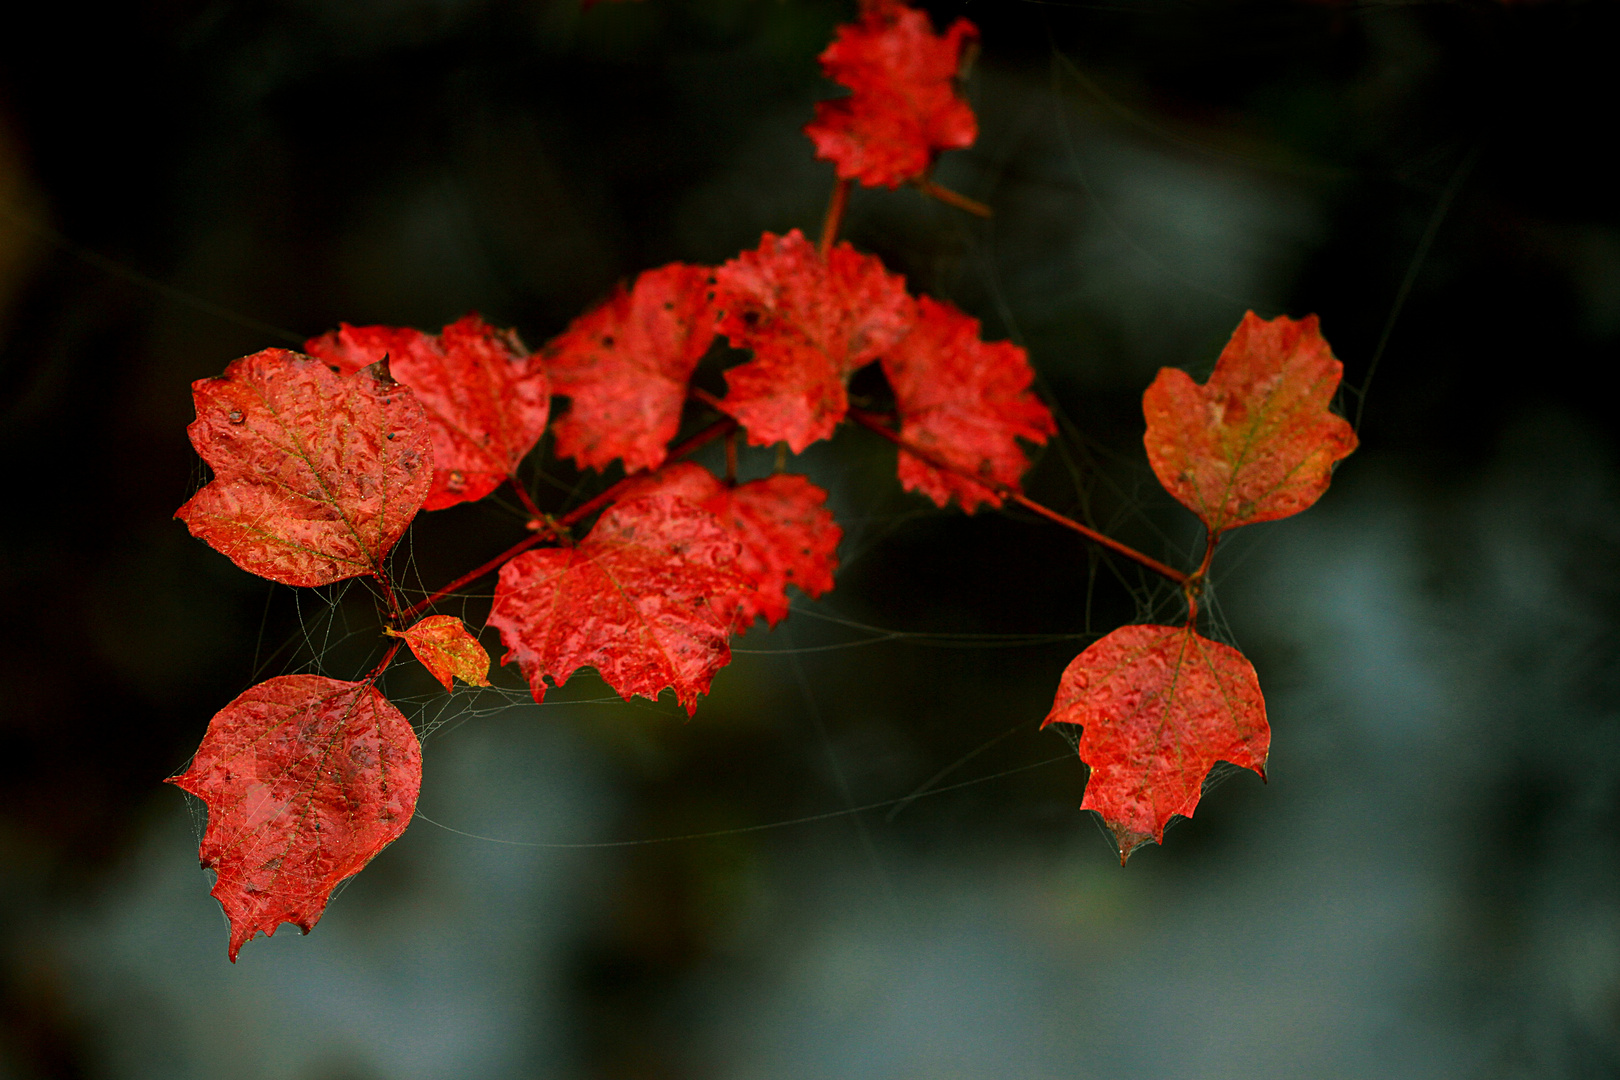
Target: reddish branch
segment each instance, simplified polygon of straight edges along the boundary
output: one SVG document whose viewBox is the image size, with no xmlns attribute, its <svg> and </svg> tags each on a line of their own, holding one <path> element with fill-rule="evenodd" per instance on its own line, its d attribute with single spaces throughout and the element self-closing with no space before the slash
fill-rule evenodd
<svg viewBox="0 0 1620 1080">
<path fill-rule="evenodd" d="M 924 194 L 941 202 L 979 217 L 988 219 L 993 216 L 993 211 L 989 206 L 936 183 L 930 179 L 923 178 L 916 181 L 918 187 Z"/>
<path fill-rule="evenodd" d="M 1188 606 L 1187 627 L 1195 627 L 1198 611 L 1198 599 L 1204 590 L 1206 578 L 1215 550 L 1220 538 L 1220 532 L 1207 529 L 1206 550 L 1198 569 L 1182 583 L 1183 592 Z"/>
<path fill-rule="evenodd" d="M 1116 553 L 1135 562 L 1183 588 L 1189 602 L 1189 621 L 1196 617 L 1197 599 L 1218 538 L 1212 534 L 1201 566 L 1191 576 L 1036 501 L 1012 487 L 986 480 L 903 438 L 879 415 L 851 408 L 849 417 L 935 468 L 996 489 L 1001 496 Z M 527 499 L 536 532 L 473 570 L 461 576 L 399 613 L 396 621 L 403 622 L 433 606 L 438 601 L 504 565 L 510 559 L 546 541 L 562 538 L 570 527 L 616 500 L 628 485 L 646 474 L 639 472 L 621 480 L 561 517 L 551 518 L 539 513 Z M 711 441 L 734 432 L 737 422 L 726 416 L 671 449 L 668 459 L 676 461 Z M 692 398 L 718 410 L 720 404 L 718 397 L 695 386 L 691 391 Z"/>
<path fill-rule="evenodd" d="M 936 454 L 905 439 L 879 415 L 852 408 L 848 414 L 851 419 L 889 440 L 903 450 L 923 460 L 933 467 L 995 489 L 1003 497 L 1106 548 L 1132 560 L 1184 588 L 1190 579 L 1188 575 L 1127 545 L 1035 501 L 1010 486 L 995 483 L 953 464 Z"/>
<path fill-rule="evenodd" d="M 521 504 L 534 521 L 544 521 L 545 515 L 537 507 L 525 487 L 514 472 L 509 478 L 509 482 Z"/>
<path fill-rule="evenodd" d="M 835 184 L 824 219 L 819 244 L 819 249 L 822 259 L 826 259 L 834 246 L 846 208 L 853 180 L 840 179 Z"/>
<path fill-rule="evenodd" d="M 547 540 L 562 538 L 572 526 L 617 499 L 627 486 L 646 474 L 642 471 L 622 479 L 598 495 L 568 513 L 554 519 L 542 515 L 533 520 L 540 522 L 542 527 L 534 533 L 484 564 L 449 583 L 400 613 L 399 621 L 403 622 L 433 606 L 436 602 L 500 567 L 517 555 Z M 691 453 L 703 445 L 727 434 L 735 428 L 736 422 L 728 417 L 723 417 L 671 449 L 668 459 L 677 460 Z"/>
</svg>

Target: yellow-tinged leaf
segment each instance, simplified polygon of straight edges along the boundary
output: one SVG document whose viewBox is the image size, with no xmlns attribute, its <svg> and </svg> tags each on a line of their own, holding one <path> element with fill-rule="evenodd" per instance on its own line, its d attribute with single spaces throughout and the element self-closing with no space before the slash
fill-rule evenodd
<svg viewBox="0 0 1620 1080">
<path fill-rule="evenodd" d="M 483 647 L 470 633 L 460 619 L 445 614 L 425 617 L 403 632 L 388 629 L 387 634 L 403 639 L 416 657 L 449 691 L 453 688 L 452 678 L 458 678 L 470 685 L 487 687 L 491 661 Z"/>
</svg>

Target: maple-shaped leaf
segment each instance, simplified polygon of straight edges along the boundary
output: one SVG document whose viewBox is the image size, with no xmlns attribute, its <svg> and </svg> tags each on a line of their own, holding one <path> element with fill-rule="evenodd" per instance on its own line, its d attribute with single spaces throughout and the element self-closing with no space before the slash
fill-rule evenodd
<svg viewBox="0 0 1620 1080">
<path fill-rule="evenodd" d="M 1333 464 L 1357 449 L 1357 437 L 1348 422 L 1328 409 L 1342 377 L 1342 368 L 1318 330 L 1318 318 L 1264 320 L 1249 311 L 1223 351 L 1208 382 L 1201 386 L 1180 369 L 1163 368 L 1143 396 L 1147 427 L 1144 443 L 1154 472 L 1167 490 L 1202 519 L 1212 535 L 1243 525 L 1288 517 L 1311 506 L 1329 486 Z"/>
<path fill-rule="evenodd" d="M 826 76 L 853 91 L 849 97 L 818 103 L 815 118 L 804 129 L 815 145 L 817 158 L 834 162 L 839 178 L 856 179 L 867 186 L 894 186 L 926 175 L 939 151 L 970 146 L 977 136 L 976 118 L 956 87 L 965 43 L 978 38 L 976 27 L 960 17 L 941 35 L 935 34 L 927 13 L 892 0 L 864 3 L 860 22 L 839 26 L 836 38 L 819 57 Z"/>
<path fill-rule="evenodd" d="M 754 350 L 753 360 L 725 372 L 729 391 L 720 405 L 747 428 L 750 444 L 769 445 L 784 440 L 796 454 L 812 442 L 829 436 L 848 411 L 846 384 L 851 374 L 903 339 L 914 318 L 914 306 L 900 275 L 887 273 L 878 257 L 859 254 L 845 242 L 836 246 L 825 259 L 797 229 L 781 237 L 765 232 L 758 250 L 743 253 L 719 268 L 715 275 L 719 328 L 736 347 Z"/>
<path fill-rule="evenodd" d="M 391 378 L 387 365 L 378 364 L 344 376 L 317 359 L 283 349 L 267 349 L 232 362 L 222 376 L 193 382 L 196 419 L 186 429 L 195 448 L 215 477 L 176 512 L 193 533 L 248 571 L 288 585 L 317 586 L 358 575 L 382 573 L 386 555 L 424 503 L 433 475 L 433 449 L 424 411 L 412 393 Z"/>
<path fill-rule="evenodd" d="M 793 584 L 814 599 L 832 588 L 837 564 L 836 549 L 843 533 L 825 506 L 827 492 L 800 475 L 783 473 L 738 485 L 726 484 L 697 463 L 680 462 L 630 484 L 623 495 L 624 501 L 654 495 L 669 495 L 688 500 L 712 514 L 741 546 L 734 567 L 751 583 L 723 602 L 736 607 L 735 632 L 745 632 L 760 615 L 773 627 L 789 613 L 786 586 Z"/>
<path fill-rule="evenodd" d="M 1057 430 L 1050 412 L 1029 388 L 1034 376 L 1023 348 L 1008 342 L 986 343 L 979 338 L 980 323 L 949 304 L 922 297 L 918 301 L 916 325 L 897 347 L 884 355 L 881 364 L 895 394 L 904 439 L 994 484 L 1016 488 L 1029 462 L 1017 439 L 1043 444 Z M 921 491 L 943 508 L 953 495 L 970 514 L 982 503 L 1000 507 L 1003 498 L 992 488 L 935 468 L 913 454 L 900 451 L 898 473 L 904 489 Z"/>
<path fill-rule="evenodd" d="M 368 682 L 348 682 L 312 675 L 275 677 L 246 691 L 213 717 L 189 770 L 169 781 L 208 803 L 208 823 L 199 849 L 202 865 L 217 872 L 212 892 L 230 920 L 229 958 L 233 963 L 241 946 L 261 930 L 270 936 L 282 922 L 292 922 L 307 933 L 319 919 L 335 886 L 355 873 L 404 831 L 414 812 L 421 780 L 421 754 L 417 738 L 406 718 Z"/>
<path fill-rule="evenodd" d="M 1199 801 L 1204 778 L 1217 761 L 1226 761 L 1264 774 L 1270 738 L 1263 697 L 1252 664 L 1235 649 L 1200 636 L 1191 626 L 1130 625 L 1116 630 L 1084 650 L 1064 671 L 1052 709 L 1042 725 L 1061 723 L 1083 726 L 1078 756 L 1092 769 L 1081 808 L 1097 811 L 1118 840 L 1122 864 L 1135 847 L 1149 838 L 1162 843 L 1164 829 L 1173 815 L 1191 816 Z"/>
<path fill-rule="evenodd" d="M 436 510 L 483 498 L 508 478 L 546 429 L 550 390 L 543 364 L 528 352 L 513 332 L 494 329 L 472 314 L 431 335 L 409 328 L 340 325 L 340 329 L 308 341 L 305 348 L 312 355 L 351 371 L 388 357 L 393 376 L 411 389 L 426 409 L 434 448 L 435 473 L 425 509 Z"/>
<path fill-rule="evenodd" d="M 581 667 L 592 666 L 626 700 L 636 693 L 655 701 L 664 688 L 674 688 L 679 702 L 692 714 L 699 694 L 706 692 L 715 672 L 731 660 L 727 638 L 736 613 L 725 602 L 748 584 L 734 569 L 740 546 L 711 514 L 684 499 L 666 495 L 618 503 L 603 514 L 587 537 L 575 546 L 523 552 L 502 567 L 488 623 L 498 629 L 508 651 L 502 663 L 518 662 L 537 701 L 543 701 L 548 679 L 559 688 Z"/>
<path fill-rule="evenodd" d="M 460 619 L 453 616 L 437 615 L 425 617 L 404 631 L 386 630 L 389 635 L 403 639 L 417 659 L 449 691 L 453 689 L 452 678 L 458 678 L 468 685 L 487 687 L 490 659 L 483 647 L 468 631 Z"/>
<path fill-rule="evenodd" d="M 553 426 L 558 454 L 573 458 L 580 466 L 600 469 L 620 457 L 627 472 L 658 468 L 665 459 L 667 444 L 677 432 L 691 374 L 715 337 L 715 319 L 711 296 L 712 269 L 676 263 L 640 274 L 631 290 L 619 288 L 607 301 L 577 319 L 545 349 L 545 358 L 554 392 L 571 397 L 570 409 Z"/>
</svg>

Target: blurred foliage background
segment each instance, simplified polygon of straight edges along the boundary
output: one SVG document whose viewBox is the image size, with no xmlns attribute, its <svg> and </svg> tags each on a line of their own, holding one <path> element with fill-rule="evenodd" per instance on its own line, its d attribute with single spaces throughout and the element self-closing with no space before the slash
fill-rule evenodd
<svg viewBox="0 0 1620 1080">
<path fill-rule="evenodd" d="M 200 811 L 160 780 L 182 768 L 212 713 L 258 677 L 297 669 L 353 677 L 378 645 L 364 587 L 296 593 L 243 575 L 170 518 L 202 477 L 186 440 L 190 383 L 243 354 L 352 322 L 438 327 L 474 308 L 538 346 L 619 281 L 668 260 L 719 263 L 769 230 L 816 229 L 833 177 L 798 131 L 829 85 L 814 60 L 853 5 L 833 0 L 651 0 L 579 10 L 574 0 L 136 0 L 118 5 L 35 4 L 9 14 L 0 44 L 0 423 L 9 492 L 0 569 L 0 1078 L 831 1077 L 1588 1077 L 1620 1073 L 1620 729 L 1616 707 L 1620 511 L 1612 392 L 1600 391 L 1620 334 L 1620 217 L 1602 155 L 1619 96 L 1612 62 L 1620 11 L 1601 3 L 938 2 L 934 16 L 976 20 L 985 46 L 966 86 L 982 123 L 977 147 L 945 156 L 937 178 L 996 209 L 984 223 L 905 191 L 855 193 L 847 237 L 1029 349 L 1066 431 L 1029 477 L 1032 492 L 1175 561 L 1199 543 L 1188 516 L 1157 492 L 1140 453 L 1140 394 L 1161 364 L 1205 374 L 1240 316 L 1319 313 L 1363 410 L 1362 447 L 1309 514 L 1239 534 L 1217 564 L 1217 629 L 1255 659 L 1276 729 L 1269 786 L 1238 772 L 1125 872 L 1079 803 L 1085 774 L 1060 738 L 1036 732 L 1063 666 L 1096 632 L 1175 609 L 1152 583 L 1022 514 L 941 512 L 897 489 L 891 451 L 859 431 L 814 448 L 795 464 L 830 489 L 846 534 L 839 588 L 773 632 L 753 631 L 692 722 L 667 702 L 624 706 L 587 675 L 537 708 L 516 692 L 446 697 L 409 669 L 387 687 L 426 733 L 425 817 L 337 897 L 314 934 L 254 941 L 233 969 L 194 846 Z M 400 558 L 410 578 L 432 588 L 511 543 L 521 519 L 499 502 L 429 516 Z M 542 462 L 533 487 L 559 509 L 602 481 Z M 481 620 L 487 580 L 457 610 Z"/>
</svg>

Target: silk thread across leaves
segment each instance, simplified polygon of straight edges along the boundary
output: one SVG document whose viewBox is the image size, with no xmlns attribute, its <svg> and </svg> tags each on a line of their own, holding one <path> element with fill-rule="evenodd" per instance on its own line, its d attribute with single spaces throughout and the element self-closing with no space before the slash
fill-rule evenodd
<svg viewBox="0 0 1620 1080">
<path fill-rule="evenodd" d="M 1186 599 L 1184 623 L 1120 627 L 1083 651 L 1063 670 L 1046 724 L 1071 729 L 1090 774 L 1081 806 L 1102 816 L 1125 857 L 1197 807 L 1205 775 L 1220 761 L 1264 772 L 1270 737 L 1258 675 L 1237 649 L 1199 633 L 1199 605 L 1223 534 L 1301 511 L 1319 499 L 1357 438 L 1330 406 L 1342 373 L 1315 320 L 1245 316 L 1206 384 L 1166 368 L 1144 393 L 1145 449 L 1155 476 L 1204 523 L 1208 543 L 1197 568 L 1175 568 L 1031 498 L 1025 476 L 1058 428 L 1021 346 L 984 339 L 980 321 L 945 301 L 912 293 L 903 277 L 838 237 L 853 182 L 891 187 L 904 182 L 975 214 L 989 209 L 928 179 L 938 153 L 972 143 L 978 125 L 956 82 L 978 30 L 963 19 L 936 33 L 925 12 L 894 0 L 869 0 L 821 56 L 824 70 L 852 93 L 821 106 L 806 132 L 837 173 L 819 243 L 792 228 L 715 267 L 671 262 L 618 287 L 532 354 L 516 334 L 469 315 L 432 334 L 398 326 L 344 326 L 308 340 L 308 355 L 268 348 L 192 385 L 197 415 L 187 432 L 214 476 L 176 513 L 193 533 L 244 569 L 292 587 L 359 578 L 374 587 L 382 617 L 377 666 L 353 680 L 289 673 L 249 688 L 212 718 L 192 766 L 171 781 L 207 802 L 209 821 L 200 852 L 231 925 L 228 953 L 285 922 L 313 928 L 335 888 L 401 834 L 418 798 L 421 758 L 416 733 L 378 687 L 395 660 L 412 655 L 446 688 L 489 685 L 490 658 L 462 618 L 430 610 L 490 574 L 498 574 L 488 618 L 537 702 L 589 667 L 624 698 L 672 696 L 690 716 L 731 657 L 729 636 L 788 618 L 795 593 L 817 599 L 834 588 L 841 537 L 828 492 L 784 463 L 850 421 L 894 444 L 899 483 L 940 507 L 1018 506 L 1170 581 Z M 524 526 L 507 552 L 406 606 L 389 558 L 417 513 L 485 499 L 506 488 Z M 549 431 L 555 454 L 616 479 L 572 509 L 542 509 L 524 468 Z M 738 481 L 737 440 L 782 450 L 773 475 Z M 876 363 L 888 388 L 852 407 L 850 378 Z M 727 442 L 725 475 L 681 458 L 721 438 Z M 747 355 L 704 374 L 717 335 Z"/>
</svg>

